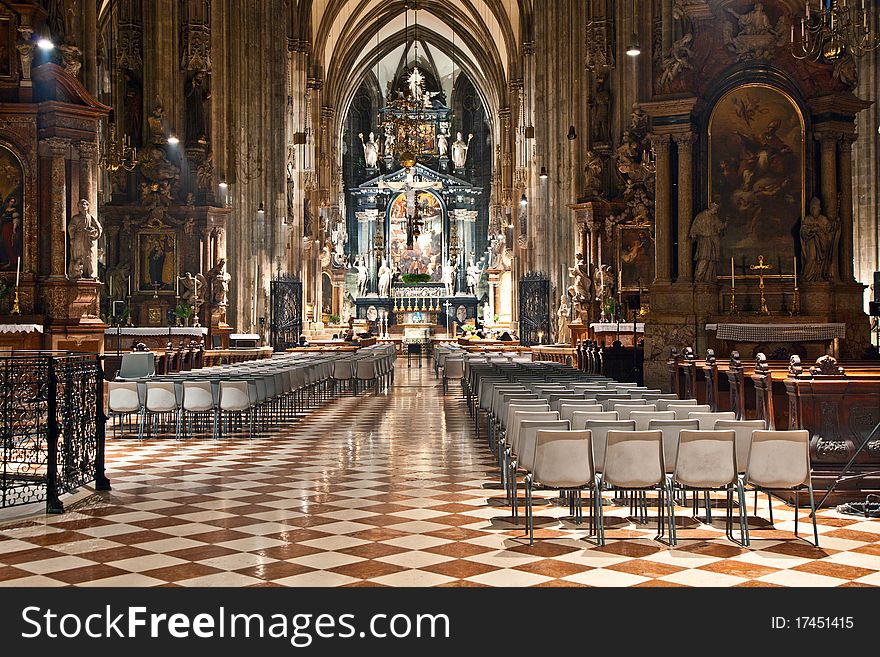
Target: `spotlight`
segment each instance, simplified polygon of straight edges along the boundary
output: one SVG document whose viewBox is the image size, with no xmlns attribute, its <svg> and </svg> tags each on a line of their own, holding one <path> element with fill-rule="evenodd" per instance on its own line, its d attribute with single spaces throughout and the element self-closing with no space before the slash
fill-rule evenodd
<svg viewBox="0 0 880 657">
<path fill-rule="evenodd" d="M 631 57 L 636 57 L 640 55 L 641 51 L 637 36 L 633 33 L 629 44 L 627 47 L 626 54 Z"/>
<path fill-rule="evenodd" d="M 526 207 L 528 204 L 528 200 L 525 194 L 526 193 L 523 193 L 520 202 L 522 207 Z"/>
<path fill-rule="evenodd" d="M 178 145 L 179 143 L 179 138 L 174 135 L 172 135 L 168 137 L 167 142 L 169 145 Z"/>
<path fill-rule="evenodd" d="M 539 175 L 540 179 L 545 181 L 549 178 L 546 166 L 542 166 Z"/>
<path fill-rule="evenodd" d="M 221 180 L 219 183 L 219 187 L 224 190 L 228 188 L 228 184 L 225 180 Z"/>
<path fill-rule="evenodd" d="M 41 50 L 46 51 L 52 51 L 55 47 L 54 43 L 49 38 L 43 37 L 38 40 L 37 45 Z"/>
<path fill-rule="evenodd" d="M 265 208 L 263 202 L 261 202 L 257 210 L 257 213 L 261 215 L 261 216 L 265 214 Z"/>
<path fill-rule="evenodd" d="M 568 132 L 567 137 L 570 140 L 574 140 L 578 137 L 577 136 L 576 130 L 574 125 L 570 125 Z"/>
</svg>

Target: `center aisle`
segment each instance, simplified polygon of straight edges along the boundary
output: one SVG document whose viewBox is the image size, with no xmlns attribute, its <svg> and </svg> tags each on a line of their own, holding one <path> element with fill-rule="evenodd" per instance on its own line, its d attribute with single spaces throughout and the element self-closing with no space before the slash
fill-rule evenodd
<svg viewBox="0 0 880 657">
<path fill-rule="evenodd" d="M 395 384 L 378 395 L 342 396 L 276 436 L 251 440 L 109 440 L 107 462 L 113 493 L 92 495 L 69 506 L 66 514 L 0 526 L 1 585 L 249 586 L 254 585 L 313 586 L 377 585 L 400 586 L 747 585 L 880 584 L 880 573 L 870 568 L 880 537 L 860 527 L 868 524 L 822 512 L 823 550 L 791 539 L 792 511 L 778 504 L 777 528 L 753 537 L 753 550 L 744 550 L 724 539 L 723 527 L 693 533 L 674 550 L 652 540 L 655 525 L 630 525 L 623 517 L 608 519 L 608 544 L 600 549 L 582 539 L 586 530 L 556 518 L 567 515 L 567 508 L 536 506 L 536 545 L 530 549 L 521 529 L 513 527 L 485 441 L 474 439 L 471 419 L 456 383 L 445 396 L 430 366 L 409 368 L 399 359 Z M 608 509 L 612 515 L 623 516 L 626 509 Z"/>
</svg>

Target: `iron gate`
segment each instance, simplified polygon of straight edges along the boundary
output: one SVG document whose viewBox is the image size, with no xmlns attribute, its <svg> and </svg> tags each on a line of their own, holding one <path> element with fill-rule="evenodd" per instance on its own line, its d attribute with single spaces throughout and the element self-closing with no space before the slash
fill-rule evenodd
<svg viewBox="0 0 880 657">
<path fill-rule="evenodd" d="M 523 346 L 530 346 L 550 340 L 551 334 L 550 293 L 550 281 L 546 275 L 536 272 L 529 272 L 519 281 L 519 307 L 520 341 Z"/>
<path fill-rule="evenodd" d="M 274 351 L 281 352 L 296 345 L 303 330 L 303 308 L 302 303 L 303 295 L 302 282 L 292 278 L 281 278 L 271 281 L 270 288 L 272 314 L 271 319 L 271 340 Z"/>
</svg>

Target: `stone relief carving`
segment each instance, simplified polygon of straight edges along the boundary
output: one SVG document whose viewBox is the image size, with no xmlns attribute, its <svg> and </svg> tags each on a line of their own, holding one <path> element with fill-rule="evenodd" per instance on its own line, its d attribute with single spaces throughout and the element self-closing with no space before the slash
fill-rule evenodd
<svg viewBox="0 0 880 657">
<path fill-rule="evenodd" d="M 735 54 L 739 60 L 753 58 L 766 60 L 771 58 L 773 51 L 786 45 L 789 34 L 785 21 L 781 17 L 774 28 L 765 10 L 763 2 L 756 2 L 751 11 L 741 13 L 729 8 L 725 9 L 734 21 L 726 21 L 723 28 L 724 42 L 728 50 Z"/>
<path fill-rule="evenodd" d="M 664 85 L 668 84 L 675 80 L 684 70 L 693 69 L 692 60 L 695 54 L 691 46 L 693 42 L 693 33 L 687 33 L 672 44 L 669 51 L 663 59 L 661 73 L 659 79 L 659 84 Z"/>
</svg>

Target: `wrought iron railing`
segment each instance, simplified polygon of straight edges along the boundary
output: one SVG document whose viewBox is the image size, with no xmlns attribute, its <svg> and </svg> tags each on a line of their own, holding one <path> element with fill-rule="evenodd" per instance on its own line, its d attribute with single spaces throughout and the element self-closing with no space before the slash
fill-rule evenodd
<svg viewBox="0 0 880 657">
<path fill-rule="evenodd" d="M 105 428 L 106 420 L 103 390 L 104 378 L 101 358 L 94 355 L 59 352 L 18 352 L 0 353 L 0 507 L 9 507 L 46 501 L 47 513 L 63 513 L 62 496 L 94 480 L 97 490 L 109 490 L 110 486 L 104 471 Z"/>
</svg>

